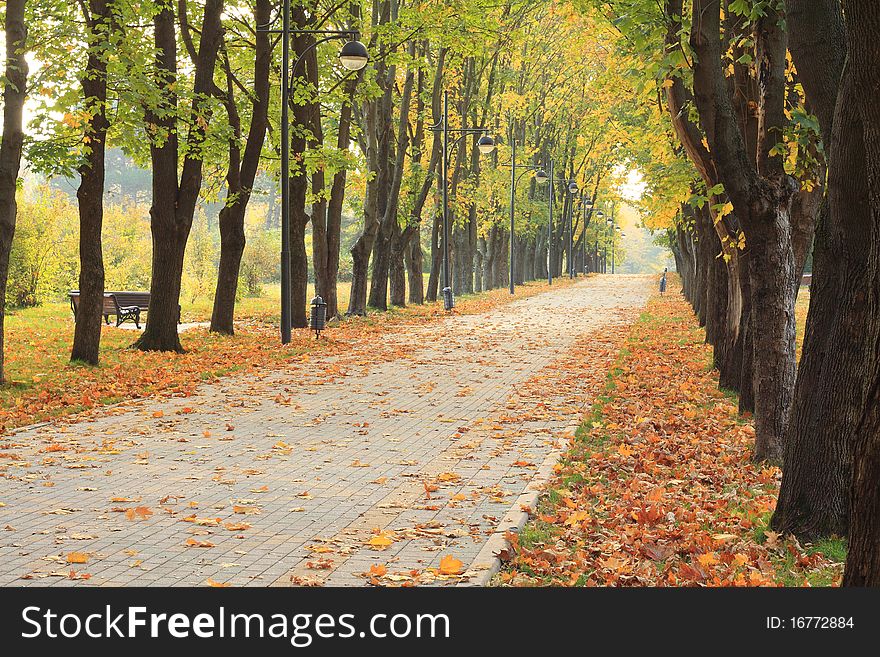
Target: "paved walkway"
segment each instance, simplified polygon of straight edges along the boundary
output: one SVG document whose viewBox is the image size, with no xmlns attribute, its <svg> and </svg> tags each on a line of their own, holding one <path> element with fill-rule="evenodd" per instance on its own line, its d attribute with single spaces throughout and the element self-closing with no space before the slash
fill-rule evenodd
<svg viewBox="0 0 880 657">
<path fill-rule="evenodd" d="M 463 578 L 444 574 L 440 561 L 449 554 L 467 567 L 572 421 L 596 391 L 596 376 L 560 379 L 564 359 L 579 349 L 601 349 L 606 328 L 630 322 L 647 299 L 650 282 L 645 277 L 603 276 L 510 304 L 485 315 L 460 316 L 387 334 L 382 344 L 341 357 L 307 360 L 286 370 L 247 377 L 233 377 L 202 387 L 191 397 L 137 402 L 86 416 L 80 421 L 35 427 L 10 437 L 0 451 L 0 585 L 203 585 L 209 581 L 236 586 L 365 585 L 371 568 L 382 584 L 454 584 Z M 614 358 L 613 344 L 600 353 L 608 365 Z"/>
</svg>

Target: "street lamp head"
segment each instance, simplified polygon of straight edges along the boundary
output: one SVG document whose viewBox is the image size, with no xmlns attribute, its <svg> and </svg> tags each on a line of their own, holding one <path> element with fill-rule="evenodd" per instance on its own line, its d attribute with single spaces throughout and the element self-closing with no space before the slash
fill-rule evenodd
<svg viewBox="0 0 880 657">
<path fill-rule="evenodd" d="M 489 135 L 485 135 L 479 138 L 478 145 L 479 150 L 481 154 L 487 155 L 491 153 L 495 150 L 496 146 L 495 140 Z"/>
<path fill-rule="evenodd" d="M 572 180 L 569 184 L 568 188 L 569 192 L 573 195 L 577 194 L 579 190 L 579 188 L 576 182 Z"/>
<path fill-rule="evenodd" d="M 538 184 L 542 184 L 546 183 L 549 179 L 549 175 L 547 173 L 544 169 L 539 169 L 535 175 L 535 179 Z"/>
<path fill-rule="evenodd" d="M 353 40 L 345 43 L 339 54 L 340 61 L 345 68 L 349 70 L 356 71 L 363 69 L 368 63 L 369 57 L 366 46 L 361 41 Z"/>
<path fill-rule="evenodd" d="M 598 210 L 600 211 L 597 211 L 596 215 L 598 219 L 603 219 L 604 217 L 605 216 L 603 211 L 602 210 Z"/>
<path fill-rule="evenodd" d="M 622 230 L 621 225 L 620 227 L 619 225 L 615 227 L 618 232 L 621 232 Z"/>
</svg>

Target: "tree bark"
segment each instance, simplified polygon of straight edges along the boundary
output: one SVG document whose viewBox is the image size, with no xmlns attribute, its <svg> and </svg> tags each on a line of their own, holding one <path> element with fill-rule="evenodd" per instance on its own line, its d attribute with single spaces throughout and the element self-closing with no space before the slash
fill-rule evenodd
<svg viewBox="0 0 880 657">
<path fill-rule="evenodd" d="M 25 58 L 27 33 L 24 17 L 26 0 L 7 0 L 4 27 L 6 47 L 3 98 L 3 131 L 0 143 L 0 384 L 5 383 L 5 323 L 6 293 L 10 256 L 15 227 L 17 211 L 16 193 L 23 145 L 23 110 L 26 97 L 28 66 Z"/>
<path fill-rule="evenodd" d="M 97 365 L 99 361 L 104 285 L 105 280 L 102 249 L 103 199 L 104 192 L 106 139 L 109 123 L 106 110 L 107 94 L 107 56 L 119 27 L 113 16 L 111 0 L 89 0 L 88 7 L 82 5 L 88 33 L 89 51 L 81 84 L 85 101 L 91 113 L 86 125 L 87 153 L 85 162 L 79 167 L 80 181 L 77 194 L 80 223 L 79 253 L 80 261 L 79 288 L 80 297 L 77 309 L 71 360 Z"/>
<path fill-rule="evenodd" d="M 423 255 L 419 231 L 419 227 L 417 224 L 412 232 L 409 245 L 405 247 L 405 261 L 407 272 L 408 286 L 409 292 L 408 299 L 410 304 L 424 305 L 425 297 L 423 271 Z"/>
<path fill-rule="evenodd" d="M 791 49 L 810 105 L 818 117 L 828 156 L 828 199 L 816 230 L 810 303 L 791 416 L 785 442 L 783 477 L 777 507 L 771 523 L 774 530 L 794 534 L 805 540 L 847 533 L 849 527 L 850 487 L 852 480 L 852 441 L 863 406 L 865 339 L 869 324 L 867 288 L 869 284 L 867 268 L 870 243 L 871 210 L 864 164 L 865 157 L 863 124 L 853 98 L 858 92 L 852 75 L 843 73 L 846 48 L 843 17 L 838 2 L 790 0 Z"/>
<path fill-rule="evenodd" d="M 754 372 L 756 445 L 753 458 L 760 461 L 782 462 L 782 442 L 792 398 L 795 378 L 795 339 L 794 305 L 798 282 L 795 275 L 790 211 L 797 184 L 784 170 L 782 157 L 775 148 L 782 139 L 782 129 L 786 121 L 784 111 L 786 36 L 782 24 L 784 17 L 780 8 L 770 8 L 755 24 L 756 64 L 760 72 L 761 93 L 759 105 L 757 154 L 754 166 L 746 149 L 721 66 L 720 3 L 706 0 L 694 0 L 694 14 L 701 19 L 693 22 L 691 45 L 695 53 L 694 76 L 695 99 L 719 175 L 745 233 L 751 262 L 750 271 L 753 328 L 761 327 L 752 334 L 754 362 L 762 364 Z"/>
<path fill-rule="evenodd" d="M 224 60 L 226 67 L 227 89 L 219 94 L 224 103 L 231 132 L 228 151 L 229 161 L 227 176 L 227 201 L 219 213 L 220 251 L 218 274 L 210 327 L 212 332 L 228 335 L 234 335 L 234 315 L 241 260 L 246 245 L 245 230 L 245 213 L 252 193 L 268 123 L 268 108 L 270 91 L 269 74 L 271 59 L 271 49 L 268 32 L 258 30 L 255 37 L 254 72 L 254 92 L 251 117 L 243 158 L 241 154 L 240 142 L 242 134 L 241 123 L 234 95 L 233 74 L 224 50 Z M 255 25 L 268 24 L 270 12 L 270 0 L 256 0 L 254 12 Z"/>
<path fill-rule="evenodd" d="M 177 112 L 178 98 L 174 88 L 177 83 L 177 44 L 174 12 L 170 5 L 157 2 L 157 13 L 154 18 L 154 39 L 156 50 L 156 91 L 161 100 L 159 106 L 148 107 L 145 116 L 148 134 L 155 135 L 150 144 L 153 178 L 152 183 L 151 230 L 153 242 L 151 296 L 146 328 L 134 347 L 144 351 L 183 351 L 178 335 L 179 303 L 184 254 L 202 181 L 203 161 L 202 148 L 210 119 L 210 109 L 206 99 L 213 91 L 213 77 L 220 44 L 223 0 L 206 0 L 199 47 L 196 59 L 190 122 L 183 164 L 178 179 L 179 144 Z"/>
<path fill-rule="evenodd" d="M 880 71 L 877 66 L 880 56 L 880 6 L 867 0 L 850 0 L 844 5 L 849 49 L 847 69 L 852 75 L 852 93 L 843 94 L 840 102 L 853 104 L 858 110 L 863 130 L 864 159 L 871 216 L 868 270 L 868 314 L 870 322 L 867 334 L 866 402 L 857 426 L 854 443 L 853 478 L 850 500 L 852 508 L 847 559 L 843 582 L 845 586 L 880 586 L 880 464 L 880 318 L 880 212 L 880 97 Z"/>
<path fill-rule="evenodd" d="M 395 244 L 395 235 L 399 235 L 401 230 L 398 221 L 398 213 L 408 140 L 409 115 L 414 81 L 414 72 L 411 68 L 407 73 L 401 97 L 397 136 L 395 145 L 396 153 L 392 173 L 387 179 L 388 187 L 378 192 L 385 195 L 386 203 L 375 241 L 373 251 L 372 280 L 368 305 L 383 310 L 387 310 L 389 274 L 393 258 L 399 276 L 403 271 L 403 253 L 393 251 L 401 244 Z M 387 106 L 389 113 L 383 120 L 390 123 L 392 119 L 390 112 L 391 106 L 390 100 Z M 415 43 L 411 42 L 408 50 L 411 57 L 415 55 Z M 389 77 L 389 90 L 393 83 L 393 77 Z M 404 288 L 398 286 L 398 293 Z M 403 301 L 400 296 L 397 301 Z"/>
</svg>

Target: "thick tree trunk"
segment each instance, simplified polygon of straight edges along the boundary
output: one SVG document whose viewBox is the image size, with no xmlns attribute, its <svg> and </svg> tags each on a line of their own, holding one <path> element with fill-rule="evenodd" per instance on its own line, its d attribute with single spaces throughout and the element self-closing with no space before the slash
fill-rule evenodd
<svg viewBox="0 0 880 657">
<path fill-rule="evenodd" d="M 423 254 L 421 244 L 419 226 L 416 225 L 410 237 L 410 243 L 405 248 L 405 260 L 409 290 L 409 304 L 423 305 L 425 299 L 423 271 Z"/>
<path fill-rule="evenodd" d="M 795 311 L 796 291 L 800 281 L 796 274 L 792 249 L 790 220 L 787 211 L 778 212 L 774 207 L 771 215 L 756 222 L 751 231 L 750 257 L 752 265 L 750 272 L 752 302 L 751 307 L 754 331 L 752 337 L 754 362 L 761 365 L 754 369 L 755 419 L 756 440 L 754 459 L 782 463 L 782 447 L 793 396 L 796 371 L 795 336 Z"/>
<path fill-rule="evenodd" d="M 494 261 L 493 244 L 492 244 L 495 227 L 493 226 L 489 228 L 489 233 L 482 241 L 483 258 L 482 263 L 482 282 L 481 286 L 484 291 L 488 291 L 492 289 L 492 284 Z"/>
<path fill-rule="evenodd" d="M 369 259 L 383 223 L 390 227 L 390 216 L 396 220 L 397 195 L 393 189 L 392 159 L 394 154 L 393 87 L 396 76 L 396 66 L 390 65 L 384 60 L 378 60 L 376 67 L 376 79 L 382 92 L 381 96 L 366 103 L 364 115 L 365 119 L 363 129 L 365 136 L 367 163 L 374 177 L 368 182 L 364 207 L 364 227 L 362 233 L 351 250 L 353 261 L 353 277 L 347 315 L 367 315 L 367 280 L 369 272 Z M 375 5 L 373 18 L 378 24 L 387 25 L 396 19 L 397 3 L 385 0 Z M 374 47 L 379 47 L 379 35 L 375 32 L 370 44 Z M 398 161 L 406 153 L 397 152 Z M 383 287 L 382 294 L 386 293 L 387 287 Z"/>
<path fill-rule="evenodd" d="M 28 66 L 25 56 L 26 50 L 27 30 L 24 19 L 26 0 L 7 0 L 4 24 L 6 52 L 3 97 L 3 132 L 0 144 L 0 384 L 5 383 L 5 312 L 9 262 L 17 214 L 16 192 L 21 160 L 23 140 L 23 109 L 25 101 Z"/>
<path fill-rule="evenodd" d="M 787 40 L 784 25 L 784 8 L 781 4 L 770 8 L 756 21 L 754 28 L 756 66 L 760 72 L 761 91 L 758 109 L 757 157 L 750 156 L 729 93 L 728 82 L 722 69 L 720 3 L 709 0 L 694 0 L 693 11 L 702 19 L 693 23 L 689 42 L 696 56 L 694 66 L 694 98 L 720 178 L 746 236 L 746 245 L 750 252 L 750 267 L 753 358 L 757 366 L 754 371 L 755 413 L 755 459 L 781 462 L 783 437 L 792 400 L 795 377 L 795 334 L 794 305 L 797 289 L 792 241 L 791 203 L 798 185 L 784 170 L 784 162 L 779 147 L 785 122 L 785 100 Z"/>
<path fill-rule="evenodd" d="M 190 110 L 191 126 L 187 134 L 183 165 L 178 178 L 179 138 L 177 131 L 179 124 L 175 111 L 179 102 L 175 89 L 177 82 L 177 47 L 175 17 L 171 6 L 163 5 L 154 18 L 154 38 L 156 49 L 156 92 L 162 99 L 161 107 L 151 107 L 145 114 L 146 123 L 157 126 L 169 136 L 164 141 L 151 143 L 150 147 L 153 172 L 152 188 L 151 227 L 153 246 L 150 306 L 145 331 L 133 347 L 146 351 L 182 351 L 177 329 L 179 318 L 179 302 L 184 254 L 202 181 L 203 149 L 210 113 L 207 98 L 213 90 L 213 77 L 220 45 L 223 0 L 206 0 L 199 48 L 196 56 L 192 106 Z"/>
<path fill-rule="evenodd" d="M 326 204 L 326 211 L 319 216 L 323 220 L 319 231 L 313 237 L 313 253 L 316 293 L 327 305 L 327 318 L 339 316 L 338 279 L 341 239 L 342 215 L 346 187 L 347 169 L 343 167 L 333 175 L 329 198 Z M 340 111 L 337 139 L 337 148 L 339 152 L 347 152 L 351 143 L 351 127 L 353 112 L 352 104 L 355 91 L 363 76 L 362 71 L 345 83 L 345 100 Z M 319 232 L 320 239 L 315 238 Z"/>
<path fill-rule="evenodd" d="M 232 133 L 229 145 L 229 167 L 227 173 L 227 202 L 219 213 L 220 247 L 220 259 L 210 328 L 212 332 L 228 335 L 234 335 L 234 319 L 241 260 L 246 245 L 245 234 L 245 216 L 255 180 L 268 122 L 268 107 L 270 91 L 269 75 L 271 52 L 268 32 L 258 30 L 255 36 L 253 110 L 243 157 L 241 157 L 241 122 L 235 100 L 233 75 L 224 49 L 227 84 L 226 91 L 219 93 L 227 109 L 227 117 Z M 257 0 L 254 11 L 255 25 L 265 24 L 269 21 L 270 0 Z"/>
<path fill-rule="evenodd" d="M 219 228 L 221 244 L 218 271 L 210 329 L 213 332 L 228 335 L 234 335 L 234 326 L 235 304 L 238 286 L 241 259 L 246 245 L 244 226 L 245 207 L 238 202 L 233 206 L 224 206 L 219 215 Z"/>
<path fill-rule="evenodd" d="M 868 296 L 868 311 L 871 321 L 868 337 L 867 389 L 866 404 L 855 435 L 852 491 L 851 496 L 852 510 L 844 586 L 880 586 L 880 465 L 880 318 L 880 199 L 880 72 L 876 63 L 880 60 L 880 5 L 869 0 L 850 0 L 845 5 L 845 17 L 850 48 L 847 67 L 852 67 L 854 94 L 842 95 L 843 101 L 856 104 L 863 127 L 866 169 L 871 213 L 871 246 L 869 254 Z"/>
<path fill-rule="evenodd" d="M 89 0 L 85 21 L 88 27 L 90 48 L 82 81 L 83 96 L 90 111 L 91 118 L 87 122 L 88 151 L 85 163 L 79 168 L 80 184 L 77 193 L 80 224 L 79 252 L 80 262 L 79 287 L 80 297 L 77 309 L 71 360 L 97 365 L 99 361 L 104 285 L 105 280 L 102 247 L 103 201 L 105 177 L 106 136 L 109 125 L 106 112 L 107 90 L 107 53 L 118 26 L 112 15 L 111 7 L 107 0 Z"/>
<path fill-rule="evenodd" d="M 392 241 L 389 275 L 390 302 L 392 306 L 405 307 L 407 290 L 405 270 L 405 254 L 414 232 L 412 225 L 403 230 L 397 225 Z"/>
<path fill-rule="evenodd" d="M 777 506 L 771 524 L 775 531 L 794 534 L 805 540 L 848 533 L 853 440 L 863 407 L 864 389 L 865 336 L 870 326 L 868 259 L 870 244 L 871 208 L 866 175 L 863 124 L 854 98 L 861 93 L 851 74 L 842 75 L 846 50 L 843 19 L 839 3 L 828 0 L 790 0 L 792 48 L 808 100 L 819 119 L 828 158 L 828 201 L 822 211 L 816 232 L 810 303 L 791 416 L 785 442 L 783 477 Z"/>
</svg>

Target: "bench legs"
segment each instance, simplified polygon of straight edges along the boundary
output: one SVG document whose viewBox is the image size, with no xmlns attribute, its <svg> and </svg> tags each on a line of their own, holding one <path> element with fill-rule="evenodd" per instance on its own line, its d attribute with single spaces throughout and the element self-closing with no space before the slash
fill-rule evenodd
<svg viewBox="0 0 880 657">
<path fill-rule="evenodd" d="M 140 329 L 140 308 L 136 306 L 130 307 L 123 307 L 118 310 L 116 325 L 118 327 L 123 323 L 130 320 L 135 322 L 137 328 Z"/>
</svg>

